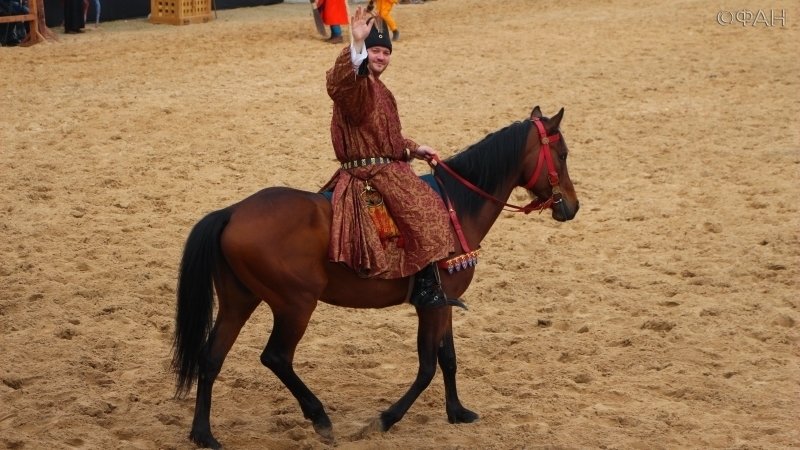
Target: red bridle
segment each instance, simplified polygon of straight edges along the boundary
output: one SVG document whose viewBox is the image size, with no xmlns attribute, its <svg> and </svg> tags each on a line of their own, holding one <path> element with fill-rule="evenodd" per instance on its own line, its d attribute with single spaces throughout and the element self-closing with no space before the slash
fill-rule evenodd
<svg viewBox="0 0 800 450">
<path fill-rule="evenodd" d="M 549 182 L 552 188 L 551 197 L 544 201 L 537 199 L 524 206 L 511 205 L 490 195 L 456 173 L 439 158 L 435 156 L 430 164 L 434 166 L 438 165 L 444 169 L 457 180 L 471 190 L 484 198 L 491 200 L 506 207 L 506 211 L 529 213 L 535 210 L 542 211 L 547 208 L 562 201 L 559 185 L 559 179 L 552 156 L 550 144 L 561 139 L 560 134 L 548 135 L 539 117 L 531 117 L 531 121 L 537 127 L 537 133 L 541 144 L 536 167 L 528 181 L 523 187 L 530 191 L 538 180 L 544 166 L 547 166 Z"/>
<path fill-rule="evenodd" d="M 538 180 L 545 163 L 547 165 L 548 175 L 548 179 L 552 189 L 552 193 L 549 199 L 543 202 L 538 202 L 538 199 L 531 203 L 536 204 L 535 209 L 544 210 L 553 204 L 561 201 L 561 196 L 558 173 L 556 171 L 550 146 L 550 143 L 560 140 L 560 134 L 548 135 L 544 126 L 539 117 L 532 117 L 531 119 L 537 130 L 541 145 L 539 153 L 536 167 L 529 180 L 523 187 L 531 191 Z"/>
</svg>

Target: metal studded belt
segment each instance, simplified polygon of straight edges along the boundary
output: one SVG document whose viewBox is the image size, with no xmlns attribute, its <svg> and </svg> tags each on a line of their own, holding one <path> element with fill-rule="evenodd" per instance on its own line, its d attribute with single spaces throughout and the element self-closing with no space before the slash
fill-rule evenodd
<svg viewBox="0 0 800 450">
<path fill-rule="evenodd" d="M 387 164 L 393 162 L 394 160 L 390 158 L 386 157 L 373 157 L 369 158 L 365 158 L 351 161 L 341 164 L 341 169 L 349 169 L 371 165 L 378 164 Z"/>
</svg>

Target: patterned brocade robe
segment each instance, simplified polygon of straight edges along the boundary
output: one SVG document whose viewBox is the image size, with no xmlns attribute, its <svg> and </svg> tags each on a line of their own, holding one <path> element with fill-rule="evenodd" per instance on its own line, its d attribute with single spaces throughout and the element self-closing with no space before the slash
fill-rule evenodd
<svg viewBox="0 0 800 450">
<path fill-rule="evenodd" d="M 361 277 L 400 278 L 412 275 L 431 262 L 447 257 L 453 251 L 454 238 L 445 206 L 440 197 L 416 175 L 406 160 L 406 149 L 416 150 L 418 144 L 403 137 L 395 97 L 379 79 L 370 79 L 365 65 L 356 73 L 352 65 L 349 46 L 341 52 L 327 75 L 327 91 L 334 102 L 331 129 L 332 142 L 337 159 L 343 163 L 370 157 L 386 157 L 392 162 L 338 170 L 324 189 L 333 188 L 333 215 L 329 256 L 332 261 L 344 263 L 358 272 Z M 381 241 L 361 195 L 367 184 L 380 193 L 401 234 L 401 239 Z"/>
</svg>

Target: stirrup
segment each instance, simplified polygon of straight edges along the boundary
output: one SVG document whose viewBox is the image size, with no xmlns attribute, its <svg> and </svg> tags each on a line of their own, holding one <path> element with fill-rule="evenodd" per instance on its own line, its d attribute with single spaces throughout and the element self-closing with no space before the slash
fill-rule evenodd
<svg viewBox="0 0 800 450">
<path fill-rule="evenodd" d="M 469 310 L 467 306 L 462 299 L 458 298 L 448 298 L 445 296 L 444 304 L 433 304 L 433 303 L 421 305 L 416 304 L 411 302 L 412 305 L 419 308 L 432 308 L 437 307 L 452 306 L 461 308 L 467 311 Z"/>
<path fill-rule="evenodd" d="M 454 306 L 462 308 L 468 311 L 468 307 L 467 306 L 462 300 L 463 299 L 457 298 L 453 299 L 447 298 L 446 303 L 449 306 Z"/>
</svg>

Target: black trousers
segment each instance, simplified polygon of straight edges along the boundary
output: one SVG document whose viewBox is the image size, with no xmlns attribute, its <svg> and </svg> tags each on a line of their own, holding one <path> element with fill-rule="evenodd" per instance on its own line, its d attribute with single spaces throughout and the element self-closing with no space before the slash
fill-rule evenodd
<svg viewBox="0 0 800 450">
<path fill-rule="evenodd" d="M 85 27 L 83 12 L 83 4 L 82 0 L 64 0 L 64 22 L 65 32 L 78 32 Z"/>
</svg>

